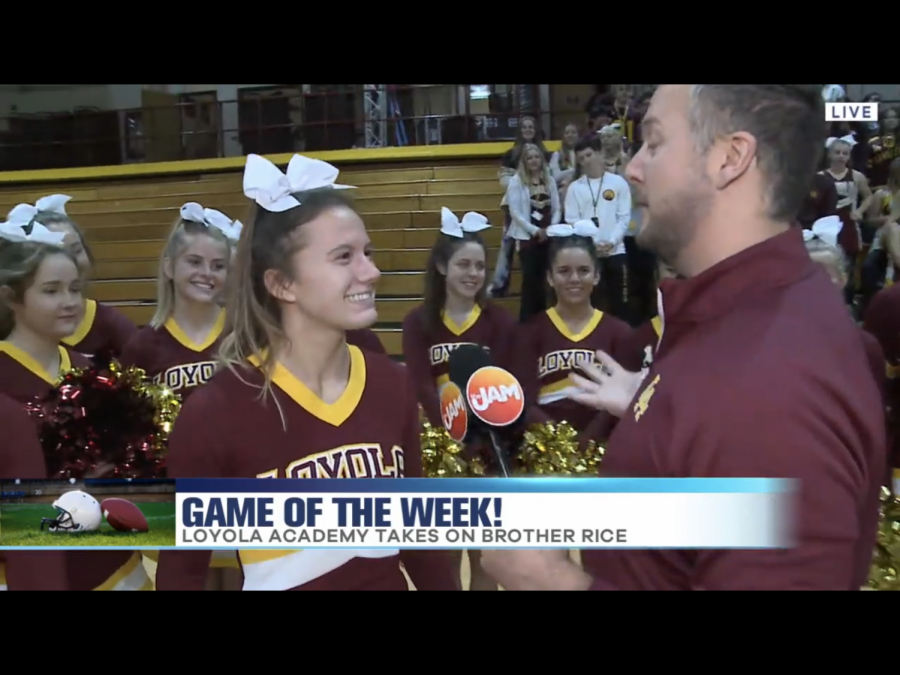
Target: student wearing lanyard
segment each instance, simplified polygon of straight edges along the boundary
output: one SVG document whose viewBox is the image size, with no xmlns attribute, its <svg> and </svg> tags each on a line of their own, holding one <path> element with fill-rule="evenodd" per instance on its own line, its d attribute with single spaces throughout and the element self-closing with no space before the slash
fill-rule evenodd
<svg viewBox="0 0 900 675">
<path fill-rule="evenodd" d="M 572 224 L 582 220 L 592 220 L 599 230 L 597 250 L 601 275 L 592 299 L 594 305 L 629 323 L 634 323 L 629 315 L 627 259 L 624 242 L 631 217 L 631 193 L 627 181 L 620 176 L 606 171 L 598 138 L 584 138 L 575 145 L 577 160 L 583 175 L 570 185 L 565 202 L 565 221 Z"/>
</svg>

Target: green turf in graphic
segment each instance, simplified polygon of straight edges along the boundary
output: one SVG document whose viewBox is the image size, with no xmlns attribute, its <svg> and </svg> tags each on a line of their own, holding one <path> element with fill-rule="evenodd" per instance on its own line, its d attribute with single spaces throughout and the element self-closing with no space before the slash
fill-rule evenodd
<svg viewBox="0 0 900 675">
<path fill-rule="evenodd" d="M 66 547 L 97 546 L 122 547 L 166 547 L 175 546 L 175 503 L 136 503 L 147 518 L 150 530 L 146 533 L 126 533 L 113 530 L 105 520 L 98 531 L 89 533 L 52 533 L 40 530 L 41 518 L 55 518 L 57 514 L 51 504 L 0 504 L 0 546 L 6 547 L 13 546 L 45 547 L 56 546 Z"/>
</svg>

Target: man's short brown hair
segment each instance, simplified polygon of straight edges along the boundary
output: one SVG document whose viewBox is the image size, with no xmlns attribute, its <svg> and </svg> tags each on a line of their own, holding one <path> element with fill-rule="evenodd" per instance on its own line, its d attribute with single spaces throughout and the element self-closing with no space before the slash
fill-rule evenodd
<svg viewBox="0 0 900 675">
<path fill-rule="evenodd" d="M 757 160 L 768 185 L 770 218 L 781 221 L 789 221 L 795 218 L 810 190 L 813 178 L 821 161 L 828 130 L 820 85 L 760 84 L 728 84 L 724 85 L 692 85 L 691 97 L 690 126 L 703 154 L 723 135 L 744 131 L 754 136 L 757 142 Z"/>
</svg>

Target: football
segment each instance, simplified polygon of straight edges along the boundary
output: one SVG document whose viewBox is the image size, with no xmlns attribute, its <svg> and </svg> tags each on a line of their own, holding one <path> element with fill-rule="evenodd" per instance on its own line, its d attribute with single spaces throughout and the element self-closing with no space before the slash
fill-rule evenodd
<svg viewBox="0 0 900 675">
<path fill-rule="evenodd" d="M 127 500 L 116 498 L 112 498 L 102 501 L 101 506 L 104 516 L 111 527 L 120 532 L 140 533 L 149 532 L 149 525 L 146 517 L 135 504 Z"/>
</svg>

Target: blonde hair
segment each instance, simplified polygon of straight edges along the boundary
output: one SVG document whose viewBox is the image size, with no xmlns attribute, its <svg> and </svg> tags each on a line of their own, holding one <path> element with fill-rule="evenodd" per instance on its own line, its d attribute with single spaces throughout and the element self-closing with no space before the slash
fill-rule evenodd
<svg viewBox="0 0 900 675">
<path fill-rule="evenodd" d="M 265 378 L 260 395 L 261 400 L 271 393 L 272 377 L 276 363 L 274 347 L 290 343 L 283 329 L 280 303 L 267 289 L 265 277 L 267 272 L 275 270 L 283 284 L 293 280 L 292 256 L 306 245 L 301 226 L 334 209 L 347 208 L 356 212 L 352 199 L 342 190 L 325 188 L 293 195 L 300 205 L 283 212 L 270 212 L 255 205 L 248 224 L 243 230 L 236 257 L 230 269 L 231 283 L 226 315 L 225 337 L 220 349 L 220 362 L 244 382 L 238 369 L 246 368 L 251 358 L 258 359 Z"/>
<path fill-rule="evenodd" d="M 527 187 L 531 185 L 531 178 L 527 168 L 527 157 L 530 152 L 535 152 L 541 157 L 541 177 L 545 186 L 549 186 L 552 180 L 548 163 L 544 154 L 537 144 L 527 143 L 523 145 L 518 165 L 517 174 L 523 185 Z"/>
<path fill-rule="evenodd" d="M 64 249 L 53 245 L 30 242 L 12 242 L 0 238 L 0 288 L 3 292 L 0 296 L 0 340 L 6 340 L 15 328 L 15 317 L 10 302 L 23 303 L 25 293 L 31 285 L 44 260 L 55 255 L 63 255 L 75 264 L 73 257 Z"/>
<path fill-rule="evenodd" d="M 230 263 L 231 251 L 231 242 L 222 231 L 214 227 L 209 227 L 204 224 L 186 220 L 180 217 L 175 223 L 160 257 L 157 284 L 157 309 L 149 324 L 152 328 L 158 328 L 164 325 L 171 317 L 174 311 L 175 301 L 175 293 L 174 282 L 167 273 L 167 269 L 173 264 L 177 257 L 183 253 L 188 244 L 188 237 L 200 235 L 204 235 L 223 245 L 227 252 L 227 258 Z"/>
</svg>

